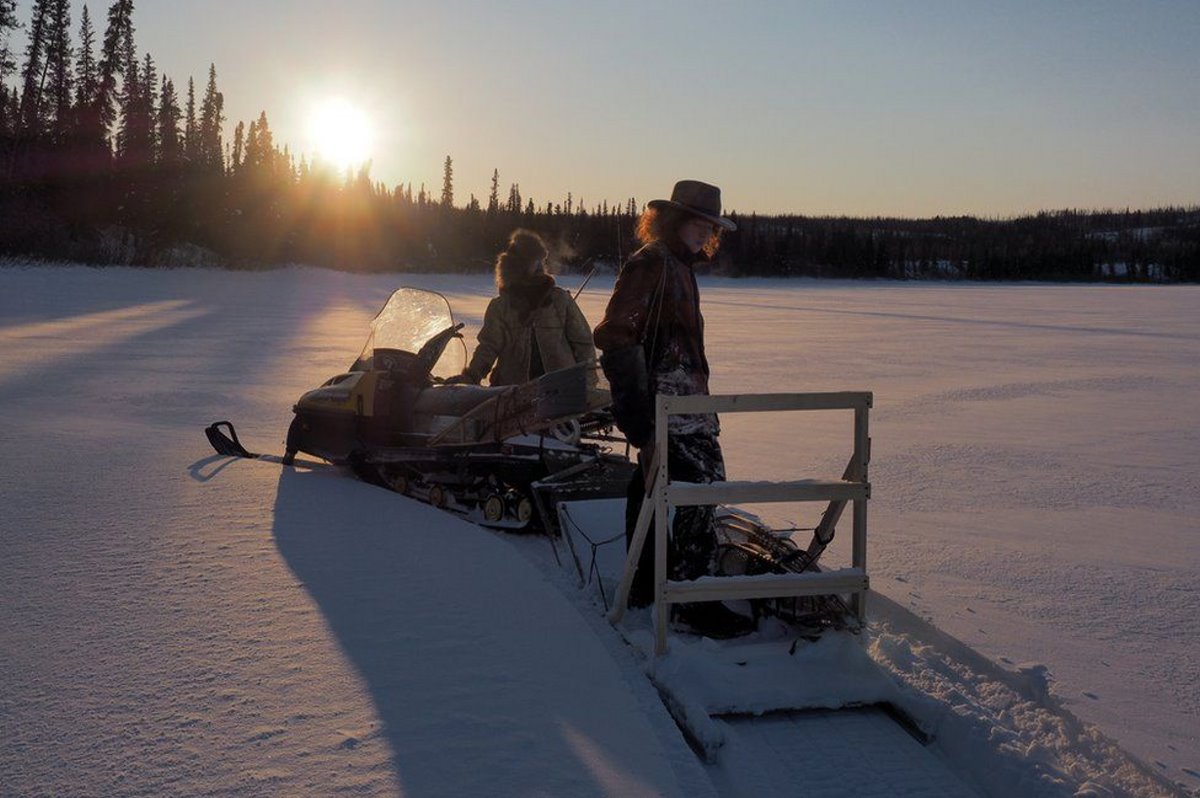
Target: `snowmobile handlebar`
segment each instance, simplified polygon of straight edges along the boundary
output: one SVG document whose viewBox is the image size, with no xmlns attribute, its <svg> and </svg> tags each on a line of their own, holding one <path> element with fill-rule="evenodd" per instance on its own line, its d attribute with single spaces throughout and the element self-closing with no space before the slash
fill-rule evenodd
<svg viewBox="0 0 1200 798">
<path fill-rule="evenodd" d="M 461 330 L 466 324 L 459 322 L 448 327 L 431 338 L 423 345 L 417 355 L 418 360 L 426 374 L 430 373 L 441 357 L 450 340 L 462 337 Z"/>
</svg>

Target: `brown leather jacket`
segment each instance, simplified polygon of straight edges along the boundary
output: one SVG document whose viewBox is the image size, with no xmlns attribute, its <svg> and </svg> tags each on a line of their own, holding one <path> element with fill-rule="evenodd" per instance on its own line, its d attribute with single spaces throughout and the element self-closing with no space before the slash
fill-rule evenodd
<svg viewBox="0 0 1200 798">
<path fill-rule="evenodd" d="M 692 265 L 704 258 L 655 241 L 635 253 L 621 270 L 603 319 L 593 333 L 596 346 L 604 352 L 602 363 L 612 391 L 616 421 L 634 445 L 641 446 L 653 423 L 653 396 L 657 394 L 682 395 L 708 394 L 709 367 L 704 348 L 704 323 L 699 304 L 699 292 Z M 672 434 L 717 433 L 717 418 L 711 415 L 672 416 L 670 426 Z M 638 348 L 646 370 L 640 373 Z"/>
</svg>

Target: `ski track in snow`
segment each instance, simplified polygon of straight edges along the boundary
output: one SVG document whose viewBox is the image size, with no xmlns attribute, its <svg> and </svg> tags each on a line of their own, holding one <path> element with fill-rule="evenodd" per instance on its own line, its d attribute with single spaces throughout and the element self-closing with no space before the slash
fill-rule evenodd
<svg viewBox="0 0 1200 798">
<path fill-rule="evenodd" d="M 549 573 L 543 552 L 509 556 L 540 542 L 499 537 L 325 470 L 310 472 L 211 457 L 199 429 L 228 416 L 252 449 L 278 450 L 296 396 L 348 365 L 363 343 L 368 321 L 394 286 L 409 284 L 445 291 L 471 340 L 490 294 L 489 278 L 411 275 L 358 276 L 300 268 L 256 273 L 9 266 L 0 269 L 0 445 L 3 449 L 0 586 L 0 793 L 20 795 L 303 794 L 699 794 L 731 787 L 692 759 L 632 657 L 587 601 L 561 601 L 572 580 Z M 1200 556 L 1196 548 L 1200 463 L 1197 290 L 1191 287 L 995 286 L 709 280 L 702 283 L 714 391 L 875 390 L 871 562 L 874 587 L 973 647 L 1025 685 L 1034 673 L 1057 702 L 1097 729 L 1063 736 L 1067 750 L 1040 751 L 1017 745 L 1051 717 L 1033 713 L 1009 752 L 1018 793 L 1050 796 L 1112 754 L 1111 737 L 1169 781 L 1200 789 Z M 842 423 L 806 425 L 780 456 L 784 420 L 721 419 L 731 478 L 782 478 L 797 471 L 841 472 L 849 434 Z M 968 734 L 998 734 L 1024 700 L 997 687 L 970 698 L 980 674 L 941 668 L 917 637 L 882 632 L 872 651 L 904 680 L 944 698 L 977 723 Z M 1117 763 L 1108 783 L 1080 786 L 1078 795 L 1143 794 L 1137 772 Z M 610 283 L 596 279 L 580 302 L 590 320 L 599 320 Z M 813 777 L 837 785 L 835 767 Z"/>
</svg>

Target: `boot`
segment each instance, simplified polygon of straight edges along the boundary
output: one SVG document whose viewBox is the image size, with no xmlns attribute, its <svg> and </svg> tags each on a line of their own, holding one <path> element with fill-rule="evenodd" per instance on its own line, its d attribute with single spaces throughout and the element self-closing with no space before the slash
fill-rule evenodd
<svg viewBox="0 0 1200 798">
<path fill-rule="evenodd" d="M 723 602 L 699 602 L 676 605 L 674 613 L 676 620 L 690 627 L 692 631 L 699 635 L 715 639 L 727 639 L 743 636 L 756 630 L 756 621 L 729 609 Z"/>
</svg>

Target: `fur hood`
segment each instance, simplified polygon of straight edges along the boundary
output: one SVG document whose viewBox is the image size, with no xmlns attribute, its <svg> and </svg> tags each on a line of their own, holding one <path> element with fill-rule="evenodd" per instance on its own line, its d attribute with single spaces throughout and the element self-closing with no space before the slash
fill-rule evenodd
<svg viewBox="0 0 1200 798">
<path fill-rule="evenodd" d="M 502 293 L 511 287 L 532 280 L 540 275 L 545 276 L 543 264 L 548 252 L 546 245 L 536 233 L 524 230 L 516 230 L 511 236 L 506 248 L 497 258 L 495 269 L 496 288 Z"/>
</svg>

